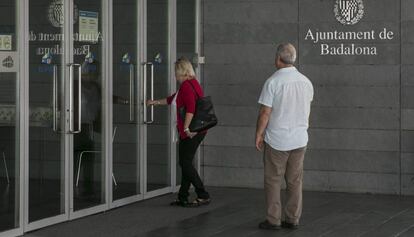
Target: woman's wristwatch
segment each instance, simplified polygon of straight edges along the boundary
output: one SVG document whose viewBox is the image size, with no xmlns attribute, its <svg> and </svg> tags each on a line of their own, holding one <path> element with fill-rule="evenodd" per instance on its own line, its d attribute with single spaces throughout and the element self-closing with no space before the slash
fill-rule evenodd
<svg viewBox="0 0 414 237">
<path fill-rule="evenodd" d="M 190 129 L 189 128 L 185 128 L 184 131 L 185 133 L 190 132 Z"/>
</svg>

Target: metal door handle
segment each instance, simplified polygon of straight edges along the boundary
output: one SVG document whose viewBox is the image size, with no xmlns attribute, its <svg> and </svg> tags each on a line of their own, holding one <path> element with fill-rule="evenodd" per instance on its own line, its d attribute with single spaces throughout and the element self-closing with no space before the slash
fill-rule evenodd
<svg viewBox="0 0 414 237">
<path fill-rule="evenodd" d="M 57 128 L 58 121 L 57 117 L 58 109 L 58 80 L 57 65 L 53 65 L 53 110 L 52 108 L 53 114 L 53 130 L 54 132 L 58 132 L 58 126 Z"/>
<path fill-rule="evenodd" d="M 69 81 L 69 92 L 70 96 L 69 105 L 69 110 L 70 114 L 69 117 L 69 132 L 74 133 L 80 133 L 81 131 L 81 65 L 79 64 L 69 64 L 68 63 L 70 76 Z M 78 128 L 76 131 L 74 128 L 74 97 L 73 95 L 74 87 L 73 83 L 74 79 L 73 74 L 74 74 L 73 70 L 76 65 L 78 68 Z"/>
<path fill-rule="evenodd" d="M 151 100 L 154 100 L 154 64 L 152 63 L 150 63 L 151 69 Z M 154 105 L 151 105 L 151 123 L 155 122 L 154 121 Z"/>
<path fill-rule="evenodd" d="M 134 104 L 135 98 L 135 79 L 134 74 L 135 68 L 133 64 L 130 64 L 130 79 L 129 84 L 130 82 L 129 100 L 129 104 L 130 108 L 129 107 L 130 112 L 129 121 L 132 122 L 135 120 L 135 102 Z"/>
<path fill-rule="evenodd" d="M 148 120 L 147 113 L 147 103 L 146 105 L 147 97 L 147 70 L 148 70 L 147 66 L 150 65 L 151 67 L 151 100 L 154 100 L 154 67 L 153 63 L 149 62 L 145 62 L 147 63 L 143 63 L 144 69 L 144 76 L 143 87 L 144 107 L 144 123 L 147 124 L 152 124 L 154 121 L 154 105 L 151 105 L 151 120 Z"/>
</svg>

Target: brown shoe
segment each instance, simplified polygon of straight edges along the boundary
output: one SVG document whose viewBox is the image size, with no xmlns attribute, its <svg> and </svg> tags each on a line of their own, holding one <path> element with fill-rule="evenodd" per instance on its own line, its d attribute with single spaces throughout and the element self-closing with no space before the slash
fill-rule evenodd
<svg viewBox="0 0 414 237">
<path fill-rule="evenodd" d="M 281 229 L 281 225 L 278 225 L 272 224 L 267 220 L 264 221 L 260 223 L 259 222 L 259 227 L 260 229 L 275 230 L 279 230 Z"/>
</svg>

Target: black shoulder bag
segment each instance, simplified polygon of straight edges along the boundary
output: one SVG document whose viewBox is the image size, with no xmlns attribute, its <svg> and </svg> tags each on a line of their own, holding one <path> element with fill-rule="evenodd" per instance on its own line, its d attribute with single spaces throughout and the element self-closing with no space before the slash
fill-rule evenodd
<svg viewBox="0 0 414 237">
<path fill-rule="evenodd" d="M 210 96 L 200 97 L 198 93 L 196 91 L 192 83 L 190 82 L 189 82 L 193 90 L 197 96 L 195 112 L 191 122 L 189 128 L 191 132 L 198 132 L 208 130 L 208 129 L 217 125 L 218 121 L 216 116 L 214 110 L 213 104 Z M 184 107 L 181 111 L 181 115 L 183 119 L 184 122 L 185 120 L 185 115 L 186 113 Z"/>
</svg>

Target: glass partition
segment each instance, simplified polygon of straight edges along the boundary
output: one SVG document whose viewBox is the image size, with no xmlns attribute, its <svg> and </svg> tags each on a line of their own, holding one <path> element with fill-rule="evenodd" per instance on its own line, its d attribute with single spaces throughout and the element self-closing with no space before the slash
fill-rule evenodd
<svg viewBox="0 0 414 237">
<path fill-rule="evenodd" d="M 115 181 L 113 182 L 113 200 L 117 200 L 139 194 L 140 192 L 139 172 L 140 168 L 139 155 L 139 123 L 137 111 L 137 104 L 135 103 L 141 94 L 138 94 L 137 75 L 137 70 L 140 65 L 138 59 L 138 9 L 136 0 L 113 1 L 113 83 L 113 115 L 113 174 Z"/>
<path fill-rule="evenodd" d="M 65 163 L 63 149 L 64 145 L 63 128 L 62 110 L 63 96 L 63 72 L 64 68 L 63 61 L 63 6 L 61 2 L 54 0 L 30 0 L 29 5 L 29 162 L 28 166 L 29 174 L 28 193 L 29 201 L 29 223 L 39 220 L 60 215 L 65 213 Z"/>
<path fill-rule="evenodd" d="M 19 186 L 20 180 L 19 135 L 19 101 L 18 97 L 19 73 L 19 63 L 17 41 L 17 30 L 18 28 L 16 24 L 17 9 L 15 0 L 5 0 L 0 2 L 0 233 L 4 231 L 14 229 L 20 227 L 19 217 L 20 204 L 19 200 L 20 194 Z"/>
<path fill-rule="evenodd" d="M 154 94 L 154 98 L 165 98 L 169 92 L 169 44 L 169 8 L 167 0 L 152 0 L 147 2 L 147 62 L 152 63 L 146 67 L 146 71 L 147 78 L 145 78 L 147 87 L 147 95 L 150 95 L 153 89 Z M 148 121 L 154 121 L 148 124 L 147 129 L 147 192 L 171 186 L 170 176 L 169 123 L 169 111 L 167 106 L 159 106 L 154 109 L 154 117 L 150 118 L 151 110 L 149 107 L 147 113 Z M 153 78 L 153 86 L 151 86 L 151 78 Z"/>
<path fill-rule="evenodd" d="M 74 104 L 80 98 L 80 110 L 75 108 L 75 124 L 81 124 L 75 129 L 80 129 L 80 132 L 74 134 L 74 146 L 73 151 L 74 171 L 74 187 L 73 206 L 75 211 L 99 205 L 105 203 L 105 163 L 103 151 L 103 107 L 104 81 L 103 68 L 104 64 L 103 51 L 103 34 L 102 27 L 103 17 L 102 4 L 101 0 L 74 0 L 74 23 L 73 27 L 74 39 L 73 51 L 74 63 L 81 66 L 81 91 L 79 96 L 78 86 L 75 86 L 74 93 Z M 73 73 L 76 75 L 74 79 L 74 84 L 79 86 L 79 80 L 78 73 Z M 81 116 L 77 116 L 79 111 Z"/>
</svg>

